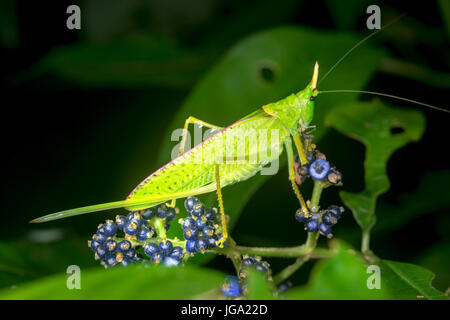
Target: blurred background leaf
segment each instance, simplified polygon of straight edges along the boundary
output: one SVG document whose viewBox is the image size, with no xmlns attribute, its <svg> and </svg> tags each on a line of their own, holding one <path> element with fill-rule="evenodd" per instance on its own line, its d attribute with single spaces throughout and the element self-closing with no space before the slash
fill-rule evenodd
<svg viewBox="0 0 450 320">
<path fill-rule="evenodd" d="M 108 270 L 101 268 L 94 270 L 87 270 L 81 269 L 81 290 L 68 290 L 67 285 L 68 274 L 51 276 L 25 285 L 18 286 L 13 289 L 5 289 L 0 292 L 0 299 L 54 299 L 58 300 L 77 299 L 131 299 L 135 300 L 146 299 L 195 299 L 197 295 L 201 295 L 208 291 L 217 290 L 225 275 L 217 271 L 202 269 L 194 267 L 167 268 L 155 266 L 132 266 L 125 268 L 116 268 Z"/>
</svg>

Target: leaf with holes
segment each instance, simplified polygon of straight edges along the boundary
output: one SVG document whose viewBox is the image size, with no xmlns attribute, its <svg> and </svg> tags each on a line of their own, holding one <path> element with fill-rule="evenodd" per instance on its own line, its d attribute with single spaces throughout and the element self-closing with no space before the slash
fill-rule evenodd
<svg viewBox="0 0 450 320">
<path fill-rule="evenodd" d="M 405 109 L 393 109 L 379 102 L 356 102 L 349 104 L 341 105 L 333 110 L 327 115 L 326 124 L 333 127 L 342 133 L 363 143 L 366 147 L 365 172 L 365 190 L 359 193 L 341 192 L 340 195 L 344 203 L 351 209 L 356 220 L 366 235 L 370 232 L 376 221 L 375 208 L 377 197 L 388 190 L 390 186 L 386 170 L 387 161 L 394 151 L 412 141 L 419 141 L 425 129 L 425 119 L 420 111 Z"/>
<path fill-rule="evenodd" d="M 448 300 L 448 297 L 431 285 L 434 275 L 432 272 L 420 266 L 412 264 L 386 260 L 380 260 L 378 263 L 381 269 L 381 276 L 383 280 L 383 286 L 386 286 L 392 294 L 392 298 L 397 299 L 416 299 L 421 300 L 425 299 L 432 300 Z"/>
</svg>

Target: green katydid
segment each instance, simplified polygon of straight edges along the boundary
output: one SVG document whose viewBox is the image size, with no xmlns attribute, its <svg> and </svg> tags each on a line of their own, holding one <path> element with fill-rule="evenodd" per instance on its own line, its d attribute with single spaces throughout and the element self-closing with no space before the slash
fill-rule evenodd
<svg viewBox="0 0 450 320">
<path fill-rule="evenodd" d="M 307 163 L 305 152 L 301 138 L 302 130 L 306 129 L 312 120 L 314 111 L 314 99 L 320 92 L 316 89 L 318 76 L 319 66 L 316 62 L 312 79 L 310 83 L 306 88 L 279 101 L 265 105 L 256 111 L 225 128 L 218 127 L 192 117 L 187 118 L 185 125 L 185 134 L 189 124 L 197 124 L 218 130 L 215 134 L 190 150 L 183 153 L 187 135 L 183 135 L 179 156 L 149 176 L 138 185 L 125 200 L 78 208 L 59 212 L 35 219 L 33 223 L 45 222 L 86 213 L 125 207 L 129 210 L 139 210 L 157 205 L 167 201 L 217 191 L 223 228 L 222 244 L 227 236 L 221 192 L 221 188 L 254 176 L 269 161 L 277 160 L 285 146 L 289 164 L 289 179 L 304 211 L 308 213 L 307 207 L 295 182 L 294 159 L 292 139 L 295 143 L 302 165 Z M 246 161 L 234 162 L 217 160 L 213 151 L 218 149 L 221 155 L 222 151 L 218 146 L 236 130 L 254 130 L 267 132 L 269 136 L 273 130 L 278 138 L 279 145 L 256 143 L 248 144 L 247 148 L 232 152 L 231 156 L 240 159 L 248 159 L 251 154 L 270 154 L 270 159 L 263 159 L 259 158 L 254 162 Z M 197 156 L 203 157 L 203 161 L 199 163 L 191 163 L 191 158 Z"/>
<path fill-rule="evenodd" d="M 312 120 L 314 112 L 314 99 L 319 93 L 317 88 L 319 67 L 316 61 L 311 82 L 302 90 L 279 101 L 267 104 L 229 126 L 222 128 L 192 117 L 188 118 L 185 123 L 179 156 L 150 175 L 137 186 L 125 200 L 83 207 L 62 211 L 32 220 L 33 223 L 45 222 L 87 213 L 119 208 L 125 208 L 132 211 L 145 209 L 172 200 L 172 207 L 177 199 L 217 191 L 220 212 L 223 232 L 219 245 L 223 244 L 227 237 L 224 208 L 221 189 L 231 184 L 251 178 L 263 168 L 267 162 L 278 159 L 285 148 L 287 154 L 289 170 L 289 179 L 303 211 L 307 215 L 311 214 L 295 182 L 293 141 L 295 145 L 302 165 L 307 164 L 304 142 L 301 135 L 309 126 Z M 269 159 L 259 159 L 255 162 L 245 161 L 237 162 L 219 161 L 222 156 L 223 139 L 227 139 L 236 129 L 245 130 L 266 130 L 270 136 L 271 132 L 277 132 L 279 144 L 275 146 L 257 143 L 248 145 L 243 151 L 232 152 L 231 157 L 241 159 L 247 159 L 253 154 L 271 154 Z M 184 153 L 187 131 L 189 124 L 195 124 L 218 130 L 211 137 Z M 341 90 L 321 91 L 321 93 L 344 92 L 359 92 L 399 99 L 447 112 L 450 111 L 423 103 L 383 93 L 364 91 Z M 321 80 L 323 80 L 344 57 L 363 42 L 381 30 L 379 30 L 362 40 L 338 61 Z M 191 163 L 192 157 L 199 157 L 205 160 L 200 163 Z M 218 149 L 221 156 L 215 155 Z"/>
</svg>

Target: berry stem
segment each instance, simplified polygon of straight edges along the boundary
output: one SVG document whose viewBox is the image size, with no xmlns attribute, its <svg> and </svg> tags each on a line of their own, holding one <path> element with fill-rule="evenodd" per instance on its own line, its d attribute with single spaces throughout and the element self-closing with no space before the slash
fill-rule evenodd
<svg viewBox="0 0 450 320">
<path fill-rule="evenodd" d="M 365 253 L 369 252 L 370 248 L 370 232 L 367 230 L 363 230 L 362 233 L 361 250 L 361 252 Z"/>
<path fill-rule="evenodd" d="M 274 284 L 278 284 L 282 282 L 293 274 L 308 260 L 309 260 L 309 256 L 305 256 L 303 257 L 297 258 L 295 262 L 285 268 L 276 275 L 273 278 Z"/>
<path fill-rule="evenodd" d="M 303 257 L 307 255 L 313 258 L 328 258 L 333 254 L 327 249 L 319 248 L 311 250 L 304 245 L 292 247 L 248 247 L 236 245 L 234 248 L 227 247 L 223 248 L 216 248 L 212 250 L 217 253 L 230 254 L 237 253 L 243 255 L 254 255 L 263 257 L 286 258 L 296 258 Z"/>
<path fill-rule="evenodd" d="M 320 198 L 322 193 L 323 187 L 322 183 L 321 182 L 316 180 L 314 183 L 313 191 L 310 204 L 310 209 L 314 208 L 319 206 Z M 312 251 L 316 246 L 319 235 L 319 232 L 314 232 L 308 233 L 308 235 L 307 240 L 305 246 Z"/>
<path fill-rule="evenodd" d="M 164 225 L 164 221 L 163 220 L 159 218 L 155 218 L 153 224 L 159 238 L 164 239 L 166 239 L 166 230 Z"/>
</svg>

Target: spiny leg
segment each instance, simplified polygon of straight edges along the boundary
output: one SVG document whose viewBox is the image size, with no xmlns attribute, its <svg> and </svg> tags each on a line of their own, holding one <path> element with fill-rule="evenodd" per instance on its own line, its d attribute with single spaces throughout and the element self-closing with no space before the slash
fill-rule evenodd
<svg viewBox="0 0 450 320">
<path fill-rule="evenodd" d="M 299 156 L 301 164 L 301 166 L 302 166 L 306 165 L 308 161 L 307 160 L 306 154 L 302 143 L 301 141 L 300 134 L 298 133 L 293 136 L 294 140 Z"/>
<path fill-rule="evenodd" d="M 205 122 L 192 116 L 189 116 L 185 121 L 179 152 L 179 155 L 183 155 L 185 147 L 188 133 L 188 130 L 189 124 L 196 124 L 212 129 L 216 130 L 220 130 L 224 128 Z M 171 207 L 175 207 L 176 203 L 176 199 L 172 199 L 170 205 Z"/>
<path fill-rule="evenodd" d="M 223 248 L 224 244 L 228 237 L 228 234 L 226 222 L 226 218 L 224 210 L 223 200 L 221 188 L 220 183 L 220 179 L 219 164 L 215 164 L 215 176 L 219 206 L 220 213 L 221 217 L 222 232 L 222 236 L 216 243 L 218 247 Z"/>
<path fill-rule="evenodd" d="M 291 183 L 293 189 L 300 203 L 303 214 L 304 213 L 305 217 L 309 217 L 310 213 L 303 198 L 297 185 L 295 181 L 294 162 L 294 155 L 292 147 L 292 143 L 290 139 L 289 138 L 285 144 L 288 159 L 289 175 L 289 179 Z"/>
</svg>

